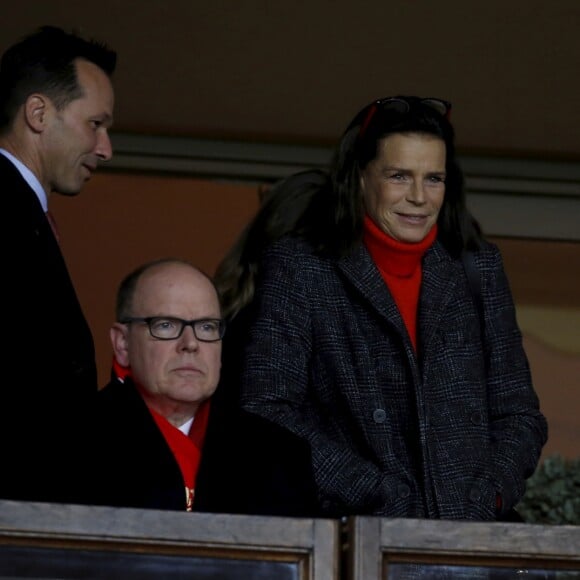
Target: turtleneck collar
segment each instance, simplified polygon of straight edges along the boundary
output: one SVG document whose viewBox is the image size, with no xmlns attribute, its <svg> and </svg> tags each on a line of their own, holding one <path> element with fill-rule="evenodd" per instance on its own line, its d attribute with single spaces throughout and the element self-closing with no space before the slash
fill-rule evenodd
<svg viewBox="0 0 580 580">
<path fill-rule="evenodd" d="M 379 228 L 377 224 L 366 214 L 364 220 L 363 241 L 376 265 L 382 273 L 402 278 L 410 277 L 420 265 L 421 260 L 426 251 L 434 242 L 437 236 L 437 224 L 435 224 L 422 241 L 415 243 L 404 242 L 397 240 Z"/>
</svg>

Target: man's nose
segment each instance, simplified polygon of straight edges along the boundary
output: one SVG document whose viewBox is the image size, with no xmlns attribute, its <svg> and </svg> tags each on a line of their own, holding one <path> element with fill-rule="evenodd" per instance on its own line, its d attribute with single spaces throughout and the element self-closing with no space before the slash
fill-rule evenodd
<svg viewBox="0 0 580 580">
<path fill-rule="evenodd" d="M 192 325 L 186 325 L 183 330 L 182 334 L 179 338 L 180 344 L 180 348 L 188 350 L 196 350 L 199 346 L 199 341 L 195 335 Z"/>
<path fill-rule="evenodd" d="M 98 134 L 98 137 L 96 149 L 96 154 L 101 161 L 107 161 L 111 159 L 113 153 L 112 149 L 112 145 L 108 131 L 103 132 Z"/>
</svg>

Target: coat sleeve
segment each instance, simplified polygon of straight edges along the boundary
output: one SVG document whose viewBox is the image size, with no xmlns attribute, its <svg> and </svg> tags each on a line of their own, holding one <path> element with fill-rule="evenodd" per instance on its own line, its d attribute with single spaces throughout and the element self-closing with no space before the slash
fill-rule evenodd
<svg viewBox="0 0 580 580">
<path fill-rule="evenodd" d="M 484 311 L 484 337 L 492 451 L 492 463 L 496 485 L 501 498 L 501 516 L 516 505 L 525 492 L 525 481 L 534 471 L 539 460 L 542 448 L 547 439 L 547 421 L 540 411 L 538 398 L 533 386 L 528 360 L 524 350 L 521 332 L 517 323 L 515 307 L 499 251 L 493 244 L 490 251 L 480 258 L 479 268 L 482 273 L 482 292 Z"/>
</svg>

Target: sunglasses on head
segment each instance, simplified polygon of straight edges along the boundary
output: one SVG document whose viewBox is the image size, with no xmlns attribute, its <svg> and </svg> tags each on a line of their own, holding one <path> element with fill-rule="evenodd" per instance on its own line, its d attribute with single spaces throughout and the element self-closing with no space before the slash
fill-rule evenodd
<svg viewBox="0 0 580 580">
<path fill-rule="evenodd" d="M 442 99 L 429 97 L 429 98 L 396 96 L 398 97 L 388 97 L 377 100 L 368 106 L 368 111 L 360 127 L 359 134 L 359 139 L 365 133 L 372 119 L 379 108 L 386 110 L 392 110 L 403 114 L 409 112 L 412 106 L 421 105 L 432 109 L 438 113 L 444 118 L 449 119 L 452 105 L 451 103 Z"/>
</svg>

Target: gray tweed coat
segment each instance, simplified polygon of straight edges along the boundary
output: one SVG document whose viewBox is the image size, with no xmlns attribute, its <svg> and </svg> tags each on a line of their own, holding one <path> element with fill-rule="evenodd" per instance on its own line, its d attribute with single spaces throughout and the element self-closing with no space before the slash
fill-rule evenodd
<svg viewBox="0 0 580 580">
<path fill-rule="evenodd" d="M 242 403 L 245 408 L 282 425 L 309 442 L 321 509 L 326 515 L 370 514 L 395 517 L 494 520 L 515 506 L 525 491 L 525 480 L 534 472 L 547 436 L 547 426 L 534 391 L 509 286 L 498 249 L 490 243 L 475 256 L 481 275 L 486 329 L 481 333 L 477 308 L 460 261 L 453 260 L 437 241 L 424 257 L 418 320 L 418 356 L 414 351 L 401 316 L 379 272 L 363 245 L 342 261 L 317 258 L 306 243 L 286 237 L 265 254 L 263 274 L 257 288 L 242 374 Z M 500 511 L 495 507 L 498 494 L 503 501 Z"/>
</svg>

